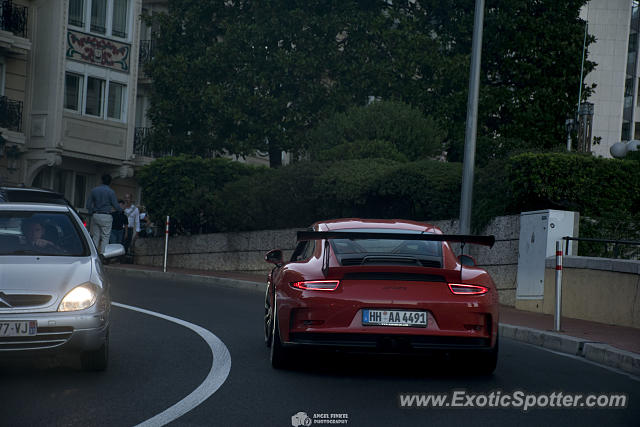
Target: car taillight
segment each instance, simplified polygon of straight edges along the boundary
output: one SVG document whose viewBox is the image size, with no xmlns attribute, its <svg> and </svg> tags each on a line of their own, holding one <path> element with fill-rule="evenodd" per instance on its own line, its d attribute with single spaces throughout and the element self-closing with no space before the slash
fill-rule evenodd
<svg viewBox="0 0 640 427">
<path fill-rule="evenodd" d="M 331 291 L 337 290 L 340 282 L 337 280 L 318 280 L 316 281 L 305 281 L 295 282 L 291 283 L 291 286 L 298 289 L 305 290 Z"/>
<path fill-rule="evenodd" d="M 460 295 L 479 295 L 484 294 L 488 292 L 488 288 L 483 286 L 474 285 L 460 284 L 449 283 L 448 285 L 453 294 Z"/>
</svg>

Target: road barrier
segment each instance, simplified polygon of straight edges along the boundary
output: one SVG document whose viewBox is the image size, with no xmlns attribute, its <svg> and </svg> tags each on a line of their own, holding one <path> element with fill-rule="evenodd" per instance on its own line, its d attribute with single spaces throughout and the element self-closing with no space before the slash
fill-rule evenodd
<svg viewBox="0 0 640 427">
<path fill-rule="evenodd" d="M 167 262 L 168 247 L 169 229 L 170 217 L 168 216 L 166 217 L 165 238 L 164 257 L 163 268 L 163 272 L 165 272 L 166 274 Z"/>
<path fill-rule="evenodd" d="M 561 318 L 562 296 L 562 257 L 563 253 L 562 248 L 563 242 L 559 239 L 556 243 L 556 270 L 555 274 L 556 294 L 555 308 L 554 329 L 556 331 L 561 331 Z"/>
</svg>

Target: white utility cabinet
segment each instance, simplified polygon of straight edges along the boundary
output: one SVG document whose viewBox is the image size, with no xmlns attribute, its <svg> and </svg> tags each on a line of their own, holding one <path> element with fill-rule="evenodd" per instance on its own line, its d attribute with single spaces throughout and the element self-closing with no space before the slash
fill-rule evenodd
<svg viewBox="0 0 640 427">
<path fill-rule="evenodd" d="M 520 227 L 518 261 L 516 299 L 524 300 L 528 299 L 532 300 L 543 299 L 544 293 L 545 258 L 555 256 L 556 242 L 566 236 L 578 237 L 579 213 L 570 211 L 552 210 L 541 210 L 539 211 L 522 212 L 520 216 Z M 574 248 L 578 246 L 569 241 L 569 254 L 573 255 Z"/>
</svg>

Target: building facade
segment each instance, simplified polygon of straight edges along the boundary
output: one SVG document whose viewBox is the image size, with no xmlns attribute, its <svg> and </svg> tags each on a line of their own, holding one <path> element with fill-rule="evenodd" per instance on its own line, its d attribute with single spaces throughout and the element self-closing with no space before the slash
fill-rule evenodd
<svg viewBox="0 0 640 427">
<path fill-rule="evenodd" d="M 135 180 L 136 170 L 164 153 L 153 153 L 144 140 L 152 125 L 146 114 L 153 82 L 143 70 L 152 57 L 154 45 L 151 30 L 140 17 L 166 11 L 168 0 L 0 0 L 0 183 L 5 185 L 34 186 L 53 189 L 62 193 L 82 212 L 91 188 L 99 184 L 101 175 L 109 172 L 114 179 L 112 185 L 119 198 L 131 192 L 137 200 L 141 201 L 141 191 Z M 248 159 L 252 163 L 269 165 L 266 155 Z"/>
<path fill-rule="evenodd" d="M 596 69 L 585 77 L 585 85 L 596 84 L 595 92 L 588 100 L 594 104 L 592 132 L 594 138 L 600 138 L 600 144 L 592 146 L 592 152 L 598 156 L 611 157 L 610 148 L 615 142 L 640 138 L 640 97 L 638 97 L 640 75 L 638 62 L 639 58 L 638 51 L 640 32 L 639 0 L 590 0 L 581 12 L 581 18 L 588 22 L 588 33 L 596 37 L 596 42 L 589 46 L 588 59 L 597 63 Z"/>
<path fill-rule="evenodd" d="M 33 47 L 30 35 L 29 18 L 29 9 L 25 4 L 1 1 L 0 6 L 0 173 L 3 181 L 20 182 L 22 169 L 22 157 L 26 150 L 26 135 L 25 126 L 27 111 L 30 107 L 28 76 Z"/>
<path fill-rule="evenodd" d="M 89 191 L 99 183 L 101 174 L 109 173 L 114 177 L 113 186 L 119 197 L 129 192 L 140 196 L 134 177 L 136 169 L 151 160 L 134 154 L 134 146 L 138 84 L 142 0 L 2 0 L 2 28 L 0 32 L 0 83 L 2 99 L 0 103 L 0 130 L 4 143 L 0 166 L 0 177 L 4 184 L 46 187 L 62 192 L 77 208 L 84 209 Z"/>
</svg>

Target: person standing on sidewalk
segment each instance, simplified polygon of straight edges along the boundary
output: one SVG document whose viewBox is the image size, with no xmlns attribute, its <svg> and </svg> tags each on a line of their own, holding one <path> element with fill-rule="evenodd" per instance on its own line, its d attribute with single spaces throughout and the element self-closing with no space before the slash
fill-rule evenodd
<svg viewBox="0 0 640 427">
<path fill-rule="evenodd" d="M 124 200 L 120 199 L 119 198 L 118 203 L 122 210 L 120 211 L 113 211 L 111 215 L 113 217 L 111 233 L 109 243 L 123 244 L 124 238 L 124 234 L 128 224 L 128 220 L 124 212 Z"/>
<path fill-rule="evenodd" d="M 99 254 L 103 254 L 105 247 L 109 242 L 111 231 L 113 218 L 111 214 L 112 210 L 123 211 L 117 202 L 115 192 L 109 187 L 112 179 L 108 173 L 101 176 L 102 185 L 93 188 L 87 202 L 87 208 L 90 215 L 92 215 L 90 229 L 90 233 L 95 244 L 98 249 Z"/>
<path fill-rule="evenodd" d="M 125 234 L 124 246 L 126 253 L 131 254 L 135 240 L 140 232 L 140 212 L 133 202 L 133 198 L 131 194 L 126 194 L 124 199 L 125 203 L 125 207 L 124 211 L 128 221 L 128 225 Z"/>
</svg>

